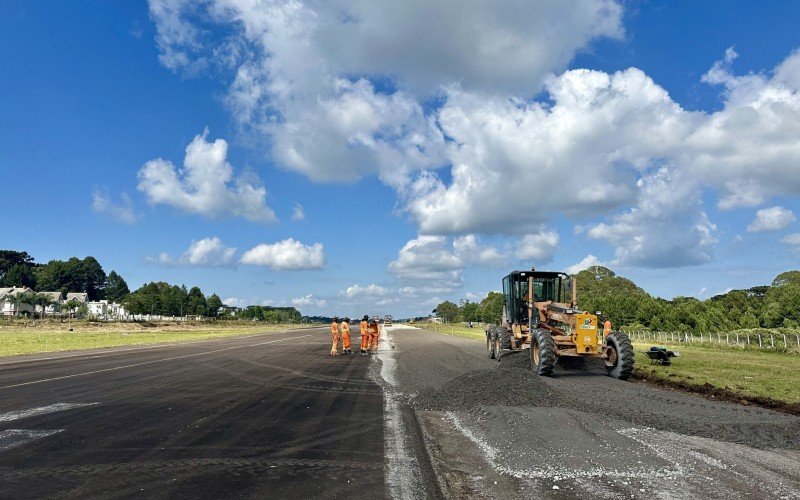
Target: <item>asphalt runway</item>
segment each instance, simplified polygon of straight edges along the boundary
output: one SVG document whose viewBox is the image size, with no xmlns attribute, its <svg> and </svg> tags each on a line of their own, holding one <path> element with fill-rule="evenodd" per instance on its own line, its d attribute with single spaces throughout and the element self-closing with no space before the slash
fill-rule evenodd
<svg viewBox="0 0 800 500">
<path fill-rule="evenodd" d="M 384 477 L 384 411 L 382 388 L 369 378 L 370 357 L 354 356 L 329 357 L 329 329 L 321 328 L 162 346 L 150 346 L 0 360 L 0 498 L 60 497 L 73 498 L 145 497 L 150 498 L 340 498 L 351 497 L 382 498 L 387 496 Z"/>
<path fill-rule="evenodd" d="M 488 359 L 483 342 L 398 326 L 384 329 L 378 354 L 329 357 L 328 327 L 185 343 L 0 359 L 0 498 L 421 498 L 609 498 L 800 498 L 800 417 L 609 378 L 602 365 L 560 366 L 550 379 L 531 374 L 525 353 L 507 354 L 499 361 Z"/>
</svg>

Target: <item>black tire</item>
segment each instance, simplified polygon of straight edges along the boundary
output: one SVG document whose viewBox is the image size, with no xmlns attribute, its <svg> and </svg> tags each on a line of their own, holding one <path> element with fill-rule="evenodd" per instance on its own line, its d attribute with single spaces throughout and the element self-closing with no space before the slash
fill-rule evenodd
<svg viewBox="0 0 800 500">
<path fill-rule="evenodd" d="M 493 342 L 495 353 L 495 358 L 499 363 L 502 355 L 502 351 L 501 336 L 499 332 L 497 332 L 494 337 L 494 342 Z"/>
<path fill-rule="evenodd" d="M 498 329 L 498 335 L 500 339 L 500 342 L 502 349 L 512 349 L 512 343 L 511 339 L 513 334 L 511 330 L 502 327 Z"/>
<path fill-rule="evenodd" d="M 537 329 L 532 331 L 530 353 L 532 369 L 540 376 L 551 376 L 556 362 L 555 343 L 550 332 L 543 329 Z"/>
<path fill-rule="evenodd" d="M 634 351 L 630 340 L 628 336 L 621 332 L 612 332 L 606 339 L 607 353 L 610 358 L 605 360 L 607 371 L 609 376 L 622 380 L 628 380 L 632 374 L 634 369 Z"/>
<path fill-rule="evenodd" d="M 491 334 L 490 332 L 486 332 L 486 341 L 488 356 L 489 359 L 494 359 L 495 357 L 494 346 L 492 341 Z"/>
</svg>

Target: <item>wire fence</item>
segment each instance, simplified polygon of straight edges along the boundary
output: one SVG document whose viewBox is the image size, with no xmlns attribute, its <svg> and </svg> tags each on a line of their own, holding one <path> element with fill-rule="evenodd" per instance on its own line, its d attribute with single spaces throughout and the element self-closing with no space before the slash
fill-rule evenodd
<svg viewBox="0 0 800 500">
<path fill-rule="evenodd" d="M 669 332 L 622 329 L 633 340 L 644 342 L 655 342 L 679 344 L 699 344 L 727 346 L 765 350 L 800 353 L 800 334 L 792 333 L 724 332 L 697 334 L 687 332 Z"/>
</svg>

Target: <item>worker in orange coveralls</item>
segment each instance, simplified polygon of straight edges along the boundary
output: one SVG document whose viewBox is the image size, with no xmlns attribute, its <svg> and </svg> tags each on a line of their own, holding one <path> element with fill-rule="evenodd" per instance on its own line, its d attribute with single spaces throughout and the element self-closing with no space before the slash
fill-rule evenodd
<svg viewBox="0 0 800 500">
<path fill-rule="evenodd" d="M 333 356 L 339 354 L 338 350 L 339 336 L 339 324 L 338 317 L 334 317 L 331 326 L 331 335 L 332 345 L 330 354 Z"/>
<path fill-rule="evenodd" d="M 606 337 L 611 334 L 612 330 L 612 323 L 610 319 L 606 318 L 603 329 L 603 336 Z"/>
<path fill-rule="evenodd" d="M 343 349 L 343 354 L 352 354 L 351 346 L 351 342 L 349 322 L 349 318 L 344 318 L 341 322 L 341 334 Z"/>
<path fill-rule="evenodd" d="M 370 335 L 368 322 L 369 318 L 366 314 L 361 321 L 360 324 L 361 341 L 360 350 L 361 355 L 365 355 L 368 353 L 370 346 Z"/>
<path fill-rule="evenodd" d="M 380 328 L 377 322 L 373 319 L 369 324 L 369 326 L 371 349 L 372 352 L 376 352 L 378 348 L 378 345 Z"/>
</svg>

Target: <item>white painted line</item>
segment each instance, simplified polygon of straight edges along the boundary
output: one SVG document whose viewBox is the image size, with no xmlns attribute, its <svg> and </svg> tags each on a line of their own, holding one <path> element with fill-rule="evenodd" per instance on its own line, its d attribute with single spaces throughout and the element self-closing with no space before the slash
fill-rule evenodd
<svg viewBox="0 0 800 500">
<path fill-rule="evenodd" d="M 8 450 L 28 443 L 33 441 L 59 433 L 64 431 L 64 429 L 48 430 L 11 429 L 0 432 L 0 451 Z"/>
<path fill-rule="evenodd" d="M 4 386 L 0 386 L 0 389 L 7 389 L 37 384 L 47 382 L 72 378 L 93 374 L 114 371 L 129 368 L 148 365 L 162 362 L 188 358 L 236 349 L 252 347 L 308 337 L 315 334 L 307 334 L 309 335 L 298 336 L 252 344 L 224 348 L 208 351 L 164 358 L 160 359 L 108 368 L 68 375 L 26 382 Z"/>
<path fill-rule="evenodd" d="M 8 422 L 20 419 L 26 418 L 57 412 L 64 411 L 76 408 L 95 405 L 100 403 L 93 402 L 95 403 L 57 403 L 40 407 L 31 408 L 26 410 L 21 410 L 0 414 L 0 422 Z"/>
</svg>

